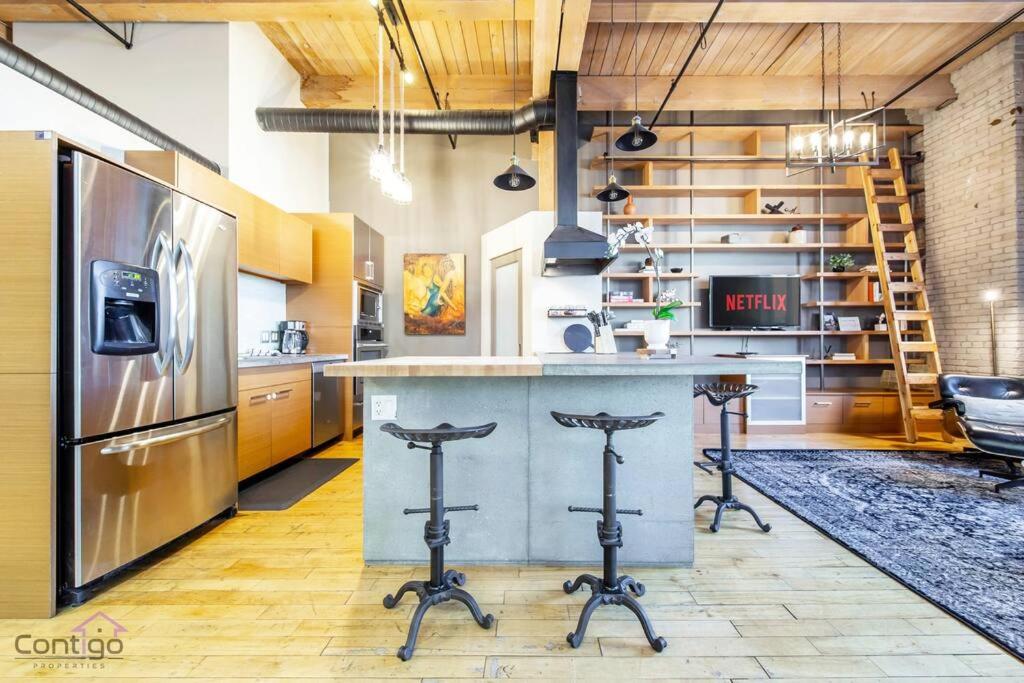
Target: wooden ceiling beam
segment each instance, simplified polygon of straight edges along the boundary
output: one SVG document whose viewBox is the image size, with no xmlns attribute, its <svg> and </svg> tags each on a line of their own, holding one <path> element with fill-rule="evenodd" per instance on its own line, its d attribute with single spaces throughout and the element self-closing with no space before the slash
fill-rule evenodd
<svg viewBox="0 0 1024 683">
<path fill-rule="evenodd" d="M 1019 9 L 1021 3 L 996 0 L 939 1 L 917 0 L 912 2 L 864 0 L 801 0 L 780 2 L 767 0 L 730 0 L 725 2 L 716 19 L 716 23 L 997 23 Z M 716 0 L 638 0 L 638 19 L 642 22 L 702 22 L 708 19 Z M 593 0 L 591 22 L 609 22 L 611 6 L 609 0 Z"/>
<path fill-rule="evenodd" d="M 574 71 L 579 69 L 591 6 L 591 0 L 558 0 L 535 0 L 532 17 L 532 91 L 534 99 L 545 97 L 549 92 L 550 71 L 557 69 Z"/>
<path fill-rule="evenodd" d="M 817 109 L 820 105 L 820 79 L 816 76 L 694 76 L 685 78 L 668 104 L 666 110 L 796 110 Z M 303 79 L 301 97 L 306 106 L 317 108 L 370 108 L 374 100 L 374 84 L 371 76 L 314 76 Z M 511 98 L 511 76 L 484 75 L 480 76 L 451 76 L 439 79 L 438 88 L 441 93 L 448 93 L 452 109 L 508 109 Z M 581 109 L 602 111 L 614 108 L 621 111 L 633 110 L 632 88 L 623 90 L 621 77 L 581 76 L 578 81 L 582 94 Z M 875 91 L 877 101 L 883 101 L 914 81 L 916 76 L 852 76 L 843 78 L 844 108 L 857 111 L 864 109 L 860 91 Z M 929 80 L 896 105 L 901 108 L 934 107 L 955 94 L 948 76 L 939 75 Z M 641 76 L 639 80 L 639 109 L 649 111 L 657 107 L 668 88 L 671 77 Z M 426 88 L 418 83 L 406 89 L 407 106 L 411 109 L 433 109 L 433 103 Z M 835 107 L 835 88 L 833 83 L 828 89 L 827 106 Z M 527 92 L 520 91 L 520 105 L 527 101 Z"/>
<path fill-rule="evenodd" d="M 212 22 L 235 21 L 273 22 L 324 21 L 350 21 L 355 17 L 372 17 L 372 10 L 366 0 L 91 0 L 86 3 L 90 11 L 104 21 L 179 22 Z M 406 4 L 411 21 L 446 21 L 511 20 L 511 2 L 507 0 L 410 0 Z M 64 0 L 0 0 L 0 21 L 31 21 L 35 22 L 80 21 L 86 20 Z M 517 10 L 524 19 L 533 13 L 533 0 L 519 0 Z"/>
</svg>

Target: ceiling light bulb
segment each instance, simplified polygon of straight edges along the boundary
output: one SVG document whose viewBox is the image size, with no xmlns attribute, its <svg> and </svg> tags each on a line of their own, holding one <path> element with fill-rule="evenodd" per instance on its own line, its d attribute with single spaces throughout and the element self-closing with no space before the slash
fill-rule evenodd
<svg viewBox="0 0 1024 683">
<path fill-rule="evenodd" d="M 871 140 L 871 135 L 867 132 L 862 132 L 860 136 L 859 141 L 861 149 L 866 149 L 870 146 Z"/>
<path fill-rule="evenodd" d="M 414 73 L 410 70 L 404 70 L 403 73 L 403 78 L 405 83 L 409 85 L 413 84 L 414 80 Z"/>
<path fill-rule="evenodd" d="M 804 146 L 804 137 L 799 135 L 794 138 L 793 143 L 793 148 L 798 154 L 802 153 Z"/>
<path fill-rule="evenodd" d="M 983 300 L 987 302 L 993 302 L 999 300 L 1000 296 L 999 290 L 986 290 L 983 294 Z"/>
<path fill-rule="evenodd" d="M 820 151 L 821 145 L 821 137 L 819 133 L 814 133 L 809 136 L 811 149 L 816 152 Z"/>
<path fill-rule="evenodd" d="M 376 8 L 378 7 L 378 0 L 368 0 L 371 7 Z"/>
<path fill-rule="evenodd" d="M 382 183 L 382 192 L 385 197 L 393 200 L 397 199 L 400 192 L 400 174 L 397 168 L 391 166 L 385 179 Z"/>
<path fill-rule="evenodd" d="M 391 165 L 391 161 L 390 157 L 385 151 L 382 145 L 378 145 L 377 149 L 370 155 L 370 171 L 369 169 L 370 178 L 376 182 L 383 182 L 389 172 Z"/>
<path fill-rule="evenodd" d="M 404 174 L 400 173 L 397 178 L 396 183 L 395 200 L 398 204 L 407 205 L 411 203 L 412 199 L 412 188 L 411 183 L 407 177 Z"/>
<path fill-rule="evenodd" d="M 843 142 L 844 148 L 849 148 L 853 145 L 854 134 L 852 130 L 846 130 L 843 135 Z"/>
<path fill-rule="evenodd" d="M 829 135 L 828 140 L 828 144 L 831 149 L 836 149 L 837 145 L 837 137 L 834 133 Z"/>
</svg>

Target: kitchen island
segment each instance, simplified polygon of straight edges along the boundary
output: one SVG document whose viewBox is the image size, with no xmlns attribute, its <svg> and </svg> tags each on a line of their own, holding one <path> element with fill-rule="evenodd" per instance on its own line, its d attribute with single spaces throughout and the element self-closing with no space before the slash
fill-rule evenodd
<svg viewBox="0 0 1024 683">
<path fill-rule="evenodd" d="M 379 426 L 390 421 L 406 427 L 433 427 L 444 421 L 460 427 L 496 422 L 496 429 L 487 439 L 445 443 L 446 499 L 451 506 L 479 504 L 479 512 L 452 513 L 452 543 L 445 552 L 456 563 L 599 563 L 602 550 L 594 539 L 596 514 L 568 512 L 568 506 L 601 507 L 603 433 L 594 430 L 562 428 L 551 418 L 550 411 L 586 414 L 641 415 L 661 411 L 666 416 L 647 428 L 616 433 L 616 450 L 626 461 L 617 469 L 619 506 L 643 509 L 643 516 L 621 517 L 625 539 L 623 563 L 686 566 L 693 563 L 693 378 L 726 375 L 794 373 L 800 369 L 795 361 L 684 356 L 671 360 L 647 360 L 635 354 L 600 355 L 567 353 L 522 357 L 401 357 L 326 366 L 325 375 L 364 377 L 366 401 L 364 439 L 364 558 L 367 563 L 424 562 L 422 516 L 403 514 L 403 509 L 427 506 L 428 459 L 424 451 L 406 449 L 406 444 L 380 431 Z M 396 396 L 396 420 L 370 420 L 373 396 Z"/>
</svg>

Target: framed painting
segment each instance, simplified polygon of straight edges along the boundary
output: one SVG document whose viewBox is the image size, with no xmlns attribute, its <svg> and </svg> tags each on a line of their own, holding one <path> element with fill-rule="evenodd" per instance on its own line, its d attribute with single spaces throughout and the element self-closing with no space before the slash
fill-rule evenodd
<svg viewBox="0 0 1024 683">
<path fill-rule="evenodd" d="M 404 327 L 406 335 L 466 335 L 465 267 L 465 254 L 413 254 L 404 254 L 403 292 Z"/>
</svg>

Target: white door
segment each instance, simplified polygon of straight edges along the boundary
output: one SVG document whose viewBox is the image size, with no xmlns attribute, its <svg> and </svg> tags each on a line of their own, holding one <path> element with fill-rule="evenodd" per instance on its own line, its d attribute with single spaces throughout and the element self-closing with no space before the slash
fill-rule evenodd
<svg viewBox="0 0 1024 683">
<path fill-rule="evenodd" d="M 522 328 L 521 250 L 492 259 L 492 331 L 491 354 L 497 356 L 518 356 L 522 354 Z"/>
</svg>

